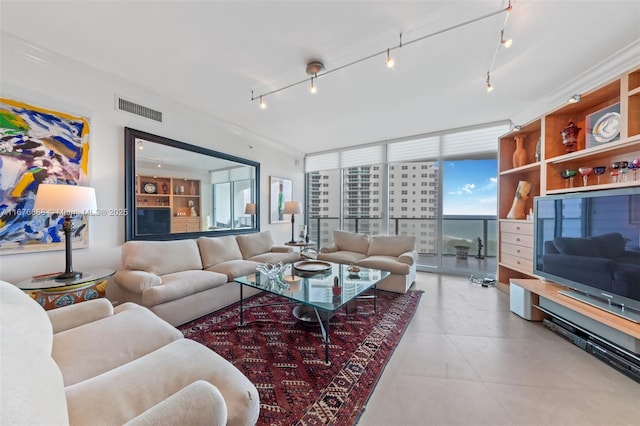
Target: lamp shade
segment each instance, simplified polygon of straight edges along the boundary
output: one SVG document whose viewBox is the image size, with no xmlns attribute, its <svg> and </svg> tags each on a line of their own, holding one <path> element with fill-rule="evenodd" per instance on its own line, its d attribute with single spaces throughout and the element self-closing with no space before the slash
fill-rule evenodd
<svg viewBox="0 0 640 426">
<path fill-rule="evenodd" d="M 284 210 L 284 214 L 301 214 L 302 210 L 301 203 L 297 201 L 287 201 L 289 202 L 285 202 Z"/>
<path fill-rule="evenodd" d="M 39 184 L 35 199 L 34 210 L 38 210 L 46 212 L 64 214 L 87 214 L 96 213 L 97 207 L 95 189 L 91 187 L 73 185 L 55 184 Z"/>
<path fill-rule="evenodd" d="M 256 214 L 256 204 L 254 203 L 247 203 L 245 207 L 245 214 L 251 215 Z"/>
</svg>

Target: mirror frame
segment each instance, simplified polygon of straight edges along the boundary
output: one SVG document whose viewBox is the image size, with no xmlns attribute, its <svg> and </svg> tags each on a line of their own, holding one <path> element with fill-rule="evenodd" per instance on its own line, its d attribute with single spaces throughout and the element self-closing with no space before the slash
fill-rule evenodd
<svg viewBox="0 0 640 426">
<path fill-rule="evenodd" d="M 244 234 L 260 232 L 260 163 L 250 160 L 179 141 L 130 128 L 125 127 L 125 205 L 128 213 L 125 217 L 125 241 L 136 240 L 168 240 L 191 239 L 203 236 L 211 237 L 216 236 Z M 255 168 L 255 194 L 256 212 L 252 227 L 235 229 L 228 229 L 194 232 L 136 235 L 135 228 L 136 207 L 135 203 L 136 197 L 136 139 L 141 139 L 167 146 L 238 163 Z"/>
</svg>

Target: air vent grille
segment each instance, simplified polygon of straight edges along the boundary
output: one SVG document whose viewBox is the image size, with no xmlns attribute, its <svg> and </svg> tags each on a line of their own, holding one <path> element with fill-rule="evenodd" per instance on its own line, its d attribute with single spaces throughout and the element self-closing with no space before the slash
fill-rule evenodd
<svg viewBox="0 0 640 426">
<path fill-rule="evenodd" d="M 127 100 L 119 97 L 117 99 L 117 109 L 123 111 L 127 112 L 146 118 L 162 123 L 163 119 L 162 112 L 153 109 L 133 102 Z"/>
</svg>

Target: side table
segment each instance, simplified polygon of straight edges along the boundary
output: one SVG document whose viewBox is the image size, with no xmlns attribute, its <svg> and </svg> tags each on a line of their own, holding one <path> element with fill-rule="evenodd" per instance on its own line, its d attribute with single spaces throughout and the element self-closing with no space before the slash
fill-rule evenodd
<svg viewBox="0 0 640 426">
<path fill-rule="evenodd" d="M 298 241 L 294 242 L 286 242 L 285 246 L 298 247 L 301 258 L 312 259 L 316 259 L 317 251 L 310 247 L 316 245 L 316 242 L 312 241 Z"/>
<path fill-rule="evenodd" d="M 104 297 L 107 283 L 107 278 L 116 272 L 112 269 L 96 269 L 83 272 L 83 276 L 77 279 L 62 281 L 56 281 L 55 278 L 60 272 L 35 276 L 31 278 L 18 283 L 17 287 L 21 289 L 39 303 L 46 310 L 48 310 L 89 300 Z"/>
</svg>

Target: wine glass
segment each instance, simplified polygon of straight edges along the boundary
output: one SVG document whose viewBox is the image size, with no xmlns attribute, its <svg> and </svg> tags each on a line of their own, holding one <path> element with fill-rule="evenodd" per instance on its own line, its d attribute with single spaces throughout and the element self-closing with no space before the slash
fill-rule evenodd
<svg viewBox="0 0 640 426">
<path fill-rule="evenodd" d="M 637 180 L 637 170 L 640 169 L 640 158 L 635 158 L 637 159 L 632 160 L 629 166 L 629 168 L 633 170 L 634 177 L 634 181 Z M 632 165 L 633 167 L 633 168 L 631 167 Z"/>
<path fill-rule="evenodd" d="M 623 181 L 619 179 L 619 175 L 622 170 L 626 169 L 628 165 L 628 161 L 620 161 L 618 162 L 614 162 L 611 167 L 612 167 L 613 171 L 610 173 L 612 178 L 612 183 L 617 183 Z M 626 172 L 623 172 L 623 178 L 627 179 L 626 178 Z"/>
<path fill-rule="evenodd" d="M 589 167 L 580 167 L 578 170 L 581 175 L 583 178 L 583 186 L 587 186 L 588 175 L 589 176 L 593 172 L 593 168 Z"/>
<path fill-rule="evenodd" d="M 565 187 L 573 187 L 573 180 L 574 178 L 577 174 L 577 170 L 573 169 L 566 169 L 561 172 L 561 177 L 566 180 L 565 181 Z"/>
<path fill-rule="evenodd" d="M 597 177 L 597 184 L 600 184 L 600 176 L 604 174 L 606 170 L 606 166 L 595 166 L 597 167 L 593 167 L 593 172 Z"/>
</svg>

